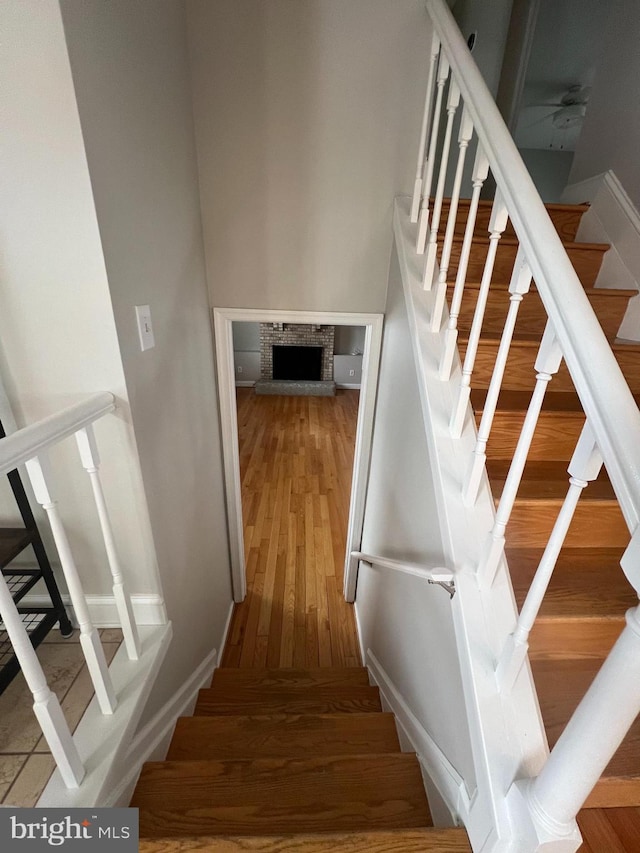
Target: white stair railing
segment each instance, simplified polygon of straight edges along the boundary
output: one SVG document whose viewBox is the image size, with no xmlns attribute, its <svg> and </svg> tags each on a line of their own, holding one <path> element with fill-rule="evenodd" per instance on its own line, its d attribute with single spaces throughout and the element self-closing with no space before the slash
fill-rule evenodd
<svg viewBox="0 0 640 853">
<path fill-rule="evenodd" d="M 98 632 L 92 622 L 80 577 L 57 503 L 53 497 L 47 455 L 49 448 L 72 435 L 76 436 L 82 464 L 90 476 L 106 552 L 113 579 L 114 594 L 129 659 L 136 660 L 140 654 L 140 646 L 131 603 L 117 555 L 117 549 L 98 473 L 99 458 L 91 424 L 115 409 L 115 397 L 104 392 L 16 432 L 0 441 L 0 475 L 25 464 L 36 498 L 47 514 L 80 633 L 80 641 L 100 709 L 103 714 L 112 714 L 116 707 L 118 698 L 115 693 Z M 4 578 L 0 577 L 0 616 L 34 700 L 33 708 L 65 784 L 70 788 L 79 786 L 85 773 L 71 734 L 57 699 L 48 686 L 46 678 Z"/>
<path fill-rule="evenodd" d="M 547 315 L 547 327 L 535 362 L 536 382 L 491 531 L 477 569 L 477 582 L 485 599 L 504 560 L 507 526 L 527 460 L 547 387 L 564 360 L 587 418 L 586 425 L 569 466 L 569 488 L 514 631 L 506 638 L 496 661 L 496 688 L 506 695 L 512 691 L 525 659 L 528 639 L 581 493 L 604 463 L 632 539 L 621 564 L 629 580 L 640 593 L 640 413 L 568 256 L 445 1 L 427 0 L 426 5 L 432 24 L 429 85 L 418 155 L 420 181 L 416 185 L 409 220 L 418 221 L 416 253 L 427 252 L 423 284 L 427 291 L 435 280 L 438 288 L 427 303 L 431 332 L 441 335 L 440 380 L 459 383 L 452 404 L 449 428 L 452 439 L 460 439 L 467 425 L 474 367 L 500 239 L 510 221 L 518 246 L 509 292 L 510 302 L 474 451 L 460 489 L 463 503 L 473 508 L 484 476 L 487 444 L 506 371 L 519 307 L 533 279 Z M 626 627 L 540 772 L 533 778 L 514 779 L 506 794 L 521 850 L 576 851 L 580 841 L 574 818 L 640 709 L 640 608 L 628 612 Z M 458 166 L 474 132 L 478 144 L 472 180 L 469 210 L 445 331 L 439 332 L 445 304 L 462 169 L 457 167 L 446 234 L 439 233 L 453 119 L 460 100 L 464 118 L 459 138 Z M 481 189 L 490 171 L 497 187 L 489 228 L 487 255 L 461 373 L 453 373 L 459 319 L 467 276 Z M 439 163 L 435 160 L 447 81 L 447 121 Z M 436 173 L 439 179 L 429 221 L 431 183 Z M 424 155 L 427 137 L 431 140 L 426 161 Z M 432 110 L 434 74 L 436 97 Z"/>
</svg>

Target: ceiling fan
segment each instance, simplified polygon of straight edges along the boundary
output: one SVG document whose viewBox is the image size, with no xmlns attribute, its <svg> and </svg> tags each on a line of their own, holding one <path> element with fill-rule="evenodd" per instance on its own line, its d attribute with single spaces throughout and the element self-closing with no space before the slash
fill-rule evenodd
<svg viewBox="0 0 640 853">
<path fill-rule="evenodd" d="M 530 124 L 526 125 L 526 129 L 550 120 L 555 128 L 566 130 L 579 126 L 584 119 L 591 90 L 591 86 L 584 86 L 580 84 L 576 84 L 569 87 L 559 102 L 549 102 L 537 104 L 530 104 L 529 107 L 552 107 L 553 111 L 543 116 Z"/>
</svg>

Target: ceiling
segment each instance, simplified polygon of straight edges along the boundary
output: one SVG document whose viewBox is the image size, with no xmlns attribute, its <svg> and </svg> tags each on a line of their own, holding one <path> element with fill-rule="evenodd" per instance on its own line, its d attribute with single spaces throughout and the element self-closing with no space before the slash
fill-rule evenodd
<svg viewBox="0 0 640 853">
<path fill-rule="evenodd" d="M 573 151 L 580 134 L 581 124 L 564 129 L 553 126 L 552 115 L 571 85 L 591 86 L 594 78 L 598 61 L 603 50 L 607 27 L 615 0 L 540 0 L 535 32 L 526 74 L 521 108 L 515 133 L 515 140 L 519 148 L 547 149 Z"/>
</svg>

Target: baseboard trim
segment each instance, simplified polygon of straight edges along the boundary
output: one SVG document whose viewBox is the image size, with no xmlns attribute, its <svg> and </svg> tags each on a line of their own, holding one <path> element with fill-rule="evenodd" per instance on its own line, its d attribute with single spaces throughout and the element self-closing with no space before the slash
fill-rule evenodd
<svg viewBox="0 0 640 853">
<path fill-rule="evenodd" d="M 468 820 L 473 797 L 469 797 L 464 780 L 449 761 L 428 732 L 415 716 L 402 695 L 371 649 L 367 649 L 365 660 L 371 677 L 379 689 L 384 703 L 388 709 L 394 713 L 398 725 L 416 753 L 427 774 L 453 814 L 457 815 L 465 825 Z"/>
<path fill-rule="evenodd" d="M 216 667 L 220 667 L 230 629 L 235 607 L 235 603 L 232 600 L 226 622 L 224 626 L 218 647 L 218 654 L 216 660 Z"/>
<path fill-rule="evenodd" d="M 336 389 L 355 390 L 360 390 L 361 388 L 360 383 L 336 383 Z"/>
<path fill-rule="evenodd" d="M 109 807 L 124 806 L 128 805 L 132 791 L 137 781 L 142 766 L 172 733 L 178 718 L 184 715 L 195 701 L 198 691 L 209 683 L 218 658 L 218 649 L 212 649 L 189 677 L 172 697 L 135 736 L 126 755 L 123 765 L 128 769 L 114 785 L 103 805 Z"/>
<path fill-rule="evenodd" d="M 161 596 L 156 594 L 133 594 L 131 598 L 136 625 L 158 626 L 167 624 L 168 620 L 164 602 Z M 101 628 L 121 627 L 114 596 L 110 595 L 86 595 L 86 600 L 94 627 Z M 50 597 L 38 594 L 28 595 L 23 599 L 24 605 L 43 606 L 50 606 Z M 72 610 L 69 594 L 62 594 L 62 600 L 66 607 Z"/>
<path fill-rule="evenodd" d="M 235 383 L 235 388 L 250 387 L 254 387 L 255 385 L 255 380 L 236 380 Z"/>
</svg>

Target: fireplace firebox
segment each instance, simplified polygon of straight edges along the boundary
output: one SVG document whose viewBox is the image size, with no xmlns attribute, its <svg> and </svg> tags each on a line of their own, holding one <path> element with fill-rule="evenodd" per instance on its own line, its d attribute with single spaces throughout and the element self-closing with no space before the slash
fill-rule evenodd
<svg viewBox="0 0 640 853">
<path fill-rule="evenodd" d="M 273 380 L 318 381 L 322 379 L 322 363 L 323 347 L 317 346 L 273 345 Z"/>
</svg>

